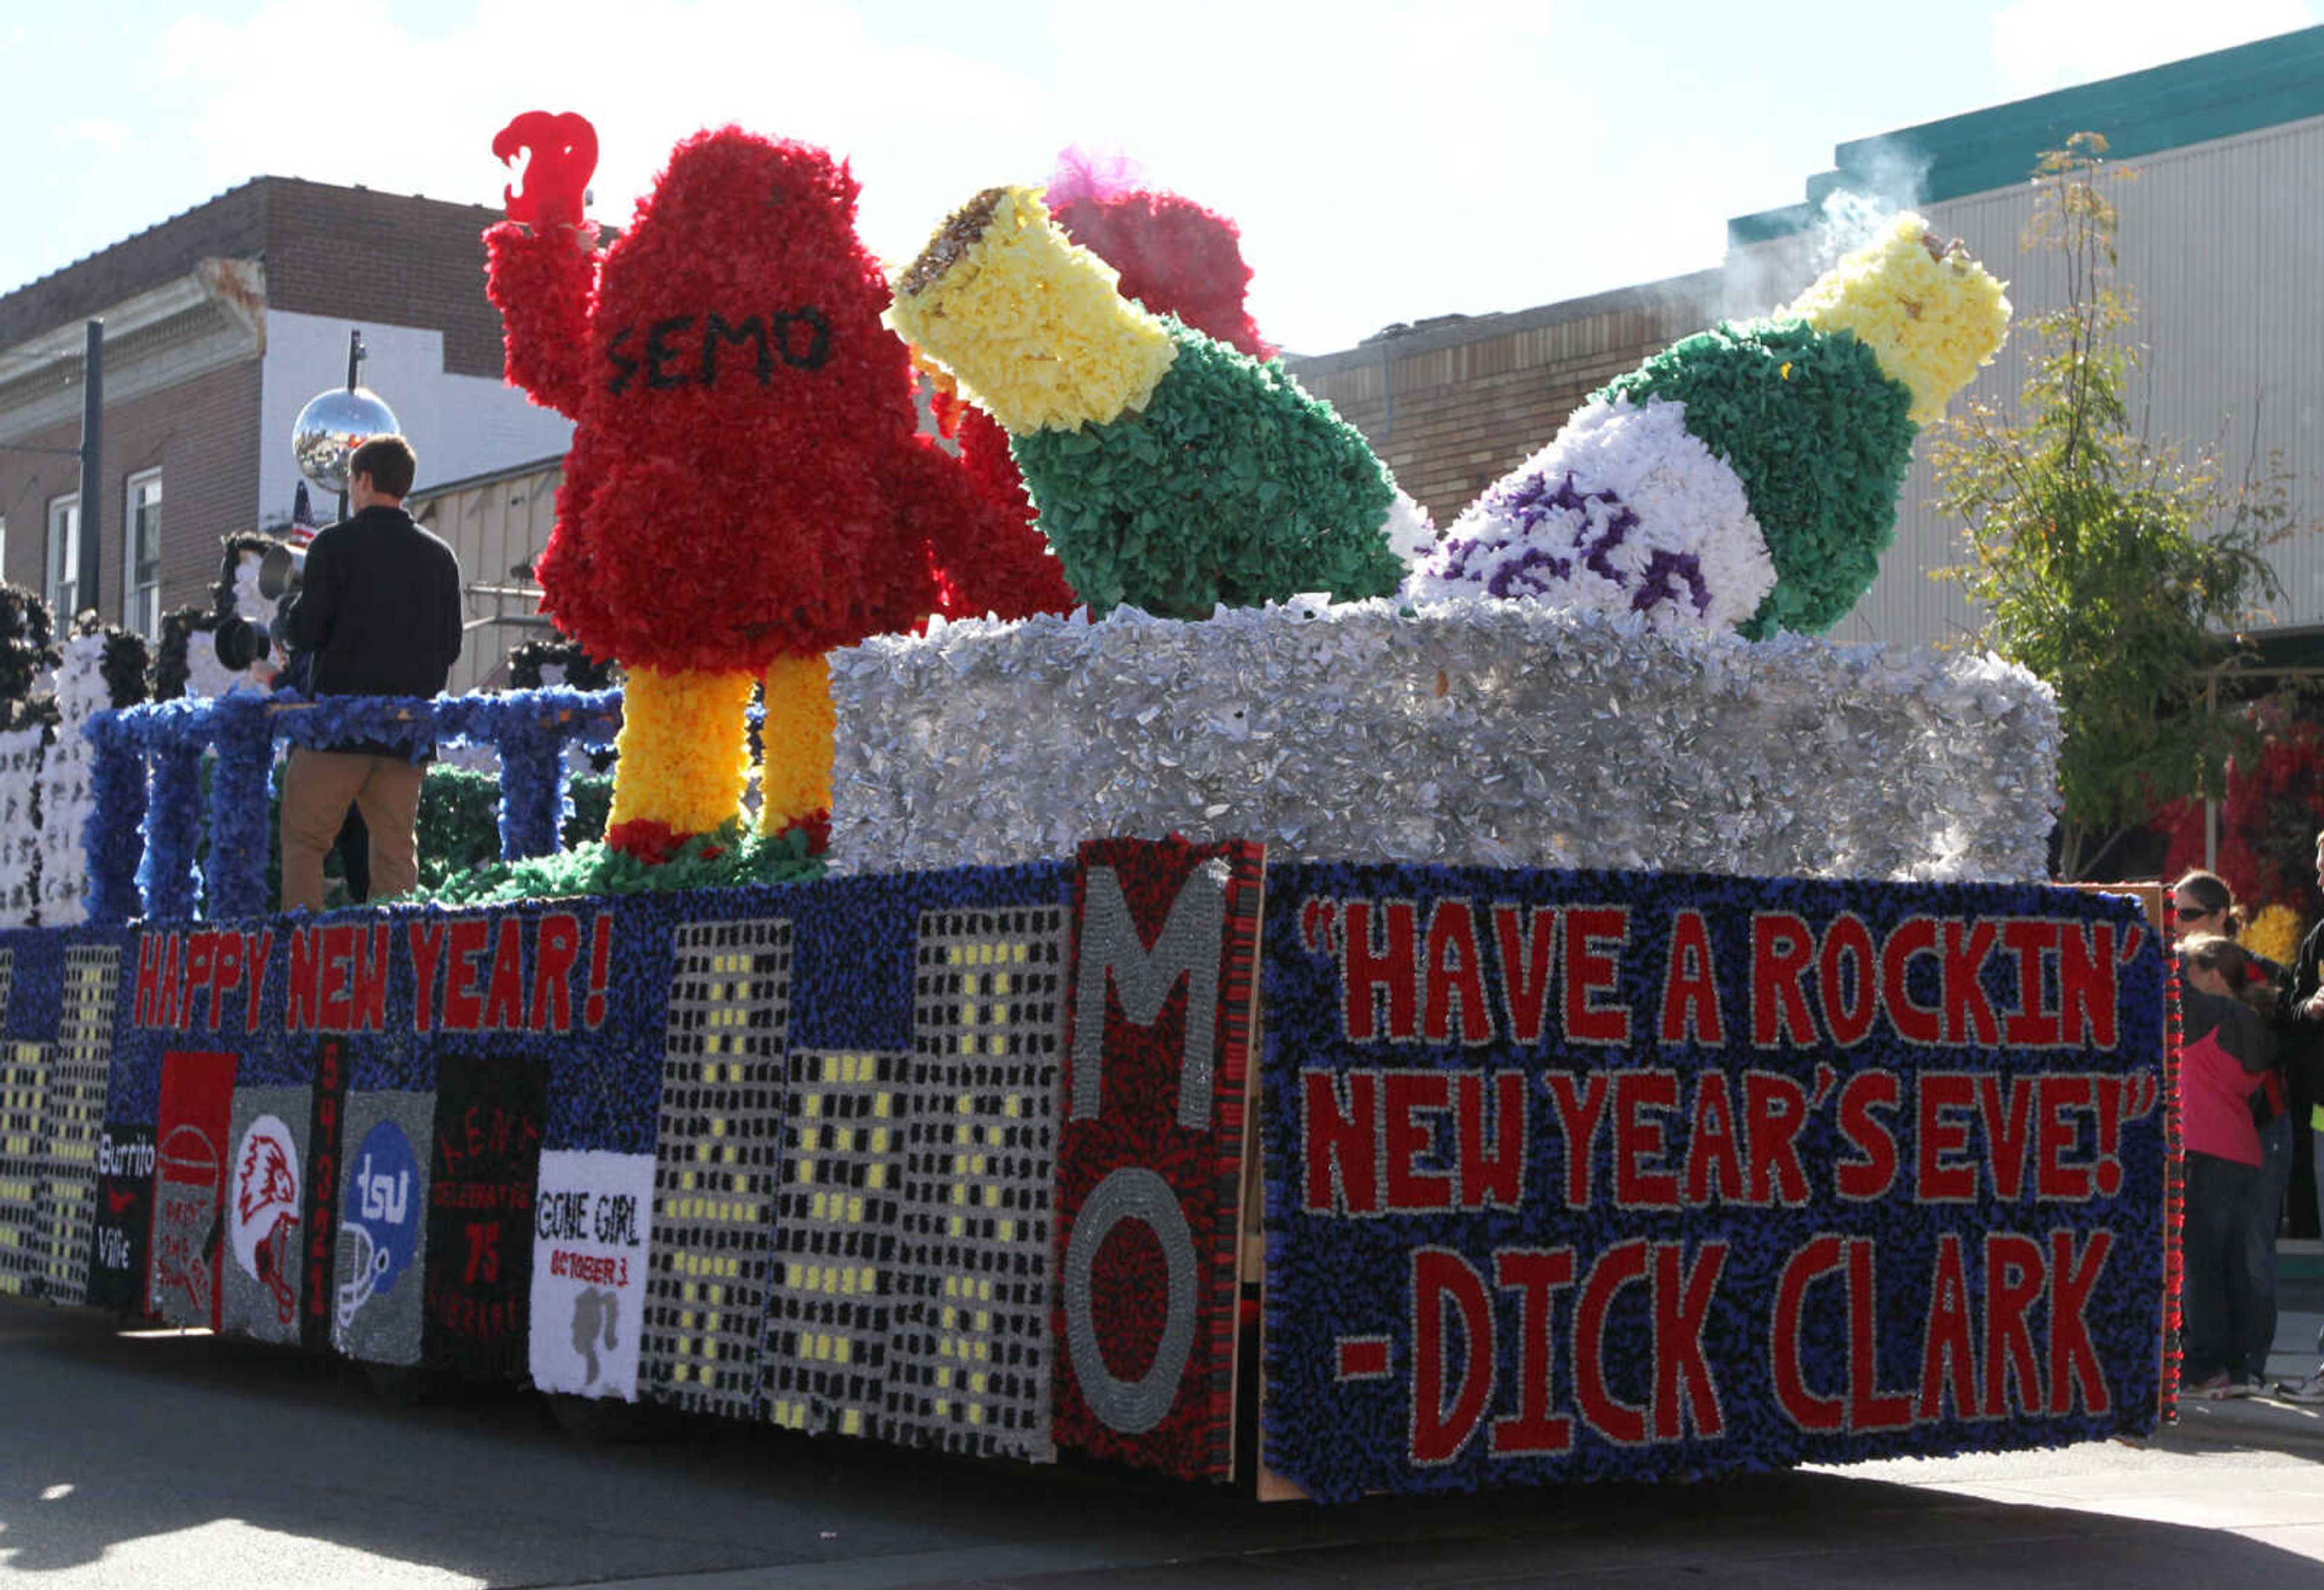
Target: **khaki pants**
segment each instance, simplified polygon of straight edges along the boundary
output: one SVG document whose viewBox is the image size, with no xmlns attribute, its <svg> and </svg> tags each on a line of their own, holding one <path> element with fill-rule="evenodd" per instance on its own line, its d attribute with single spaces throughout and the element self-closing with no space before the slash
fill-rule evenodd
<svg viewBox="0 0 2324 1590">
<path fill-rule="evenodd" d="M 359 808 L 370 832 L 371 899 L 374 902 L 408 893 L 417 883 L 416 819 L 425 768 L 402 758 L 296 748 L 292 749 L 283 778 L 280 823 L 281 855 L 281 910 L 320 910 L 323 894 L 323 865 L 351 804 Z"/>
</svg>

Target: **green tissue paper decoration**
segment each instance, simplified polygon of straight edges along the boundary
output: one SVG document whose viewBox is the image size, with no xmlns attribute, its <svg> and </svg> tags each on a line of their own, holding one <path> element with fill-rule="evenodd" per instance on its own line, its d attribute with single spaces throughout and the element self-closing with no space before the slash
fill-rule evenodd
<svg viewBox="0 0 2324 1590">
<path fill-rule="evenodd" d="M 736 819 L 711 833 L 690 836 L 670 858 L 656 864 L 595 841 L 570 851 L 478 866 L 425 893 L 425 897 L 446 906 L 467 906 L 577 896 L 625 894 L 810 881 L 825 875 L 823 858 L 811 852 L 807 832 L 798 827 L 770 838 Z"/>
<path fill-rule="evenodd" d="M 1642 403 L 1654 397 L 1685 404 L 1685 428 L 1727 461 L 1742 480 L 1776 571 L 1777 583 L 1740 632 L 1754 640 L 1781 630 L 1821 634 L 1846 614 L 1875 580 L 1881 554 L 1894 539 L 1895 504 L 1915 435 L 1910 390 L 1883 372 L 1872 351 L 1850 332 L 1821 333 L 1799 319 L 1780 317 L 1722 325 L 1676 343 L 1595 395 Z"/>
<path fill-rule="evenodd" d="M 1318 591 L 1348 601 L 1394 593 L 1404 570 L 1382 533 L 1394 497 L 1387 473 L 1359 432 L 1296 383 L 1276 362 L 1259 363 L 1165 317 L 1176 357 L 1146 407 L 1108 423 L 1014 434 L 1010 446 L 1048 539 L 1073 585 L 1099 616 L 1125 602 L 1157 616 L 1207 619 L 1218 605 L 1246 607 Z"/>
</svg>

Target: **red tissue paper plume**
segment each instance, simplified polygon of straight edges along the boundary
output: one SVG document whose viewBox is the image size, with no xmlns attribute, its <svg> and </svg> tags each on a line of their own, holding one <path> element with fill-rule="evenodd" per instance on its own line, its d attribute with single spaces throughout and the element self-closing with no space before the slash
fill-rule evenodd
<svg viewBox="0 0 2324 1590">
<path fill-rule="evenodd" d="M 1066 152 L 1050 188 L 1054 217 L 1073 240 L 1098 254 L 1120 273 L 1120 291 L 1255 358 L 1268 359 L 1277 351 L 1262 337 L 1244 305 L 1250 271 L 1240 253 L 1239 230 L 1230 219 L 1179 195 L 1130 186 L 1135 166 L 1118 160 L 1101 169 L 1077 152 Z M 1028 527 L 1037 522 L 1002 428 L 982 411 L 940 391 L 936 413 L 945 434 L 957 439 L 963 462 L 986 503 Z M 1056 559 L 1046 556 L 1036 529 L 1030 536 L 998 538 L 987 551 L 1010 570 L 992 569 L 993 584 L 1014 576 L 1035 583 L 1026 594 L 1030 611 L 1064 611 L 1076 603 Z M 983 611 L 973 601 L 955 606 L 948 600 L 946 613 Z"/>
<path fill-rule="evenodd" d="M 1078 198 L 1054 211 L 1054 218 L 1073 240 L 1098 254 L 1120 273 L 1120 290 L 1157 313 L 1173 314 L 1186 325 L 1254 358 L 1266 359 L 1277 351 L 1261 336 L 1244 303 L 1251 271 L 1240 254 L 1239 229 L 1231 220 L 1182 196 L 1166 191 L 1136 190 L 1107 198 Z"/>
</svg>

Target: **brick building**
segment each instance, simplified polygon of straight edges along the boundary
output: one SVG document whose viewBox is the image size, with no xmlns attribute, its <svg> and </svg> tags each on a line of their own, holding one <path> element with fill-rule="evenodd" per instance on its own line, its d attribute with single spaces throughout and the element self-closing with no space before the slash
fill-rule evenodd
<svg viewBox="0 0 2324 1590">
<path fill-rule="evenodd" d="M 1405 489 L 1444 527 L 1487 486 L 1546 443 L 1590 392 L 1677 339 L 1710 326 L 1719 316 L 1724 277 L 1713 270 L 1508 314 L 1466 317 L 1389 327 L 1351 351 L 1286 361 L 1299 381 L 1364 433 Z"/>
<path fill-rule="evenodd" d="M 299 478 L 290 448 L 291 426 L 308 399 L 345 382 L 349 330 L 360 329 L 367 354 L 362 380 L 391 405 L 420 455 L 420 485 L 477 475 L 565 449 L 570 425 L 503 384 L 500 318 L 484 296 L 482 230 L 501 217 L 492 209 L 280 178 L 261 178 L 0 298 L 0 562 L 9 581 L 41 591 L 58 608 L 95 611 L 152 636 L 166 610 L 208 598 L 225 533 L 287 523 Z M 97 590 L 78 589 L 84 323 L 93 317 L 105 321 L 103 491 Z"/>
</svg>

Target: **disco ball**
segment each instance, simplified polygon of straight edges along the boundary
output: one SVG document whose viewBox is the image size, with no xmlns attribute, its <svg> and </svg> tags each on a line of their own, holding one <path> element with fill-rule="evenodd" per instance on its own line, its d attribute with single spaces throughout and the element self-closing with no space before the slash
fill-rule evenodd
<svg viewBox="0 0 2324 1590">
<path fill-rule="evenodd" d="M 401 427 L 390 408 L 367 388 L 329 390 L 310 400 L 295 420 L 292 445 L 299 469 L 307 479 L 327 492 L 341 493 L 348 489 L 348 464 L 355 449 L 372 437 L 398 432 Z"/>
</svg>

